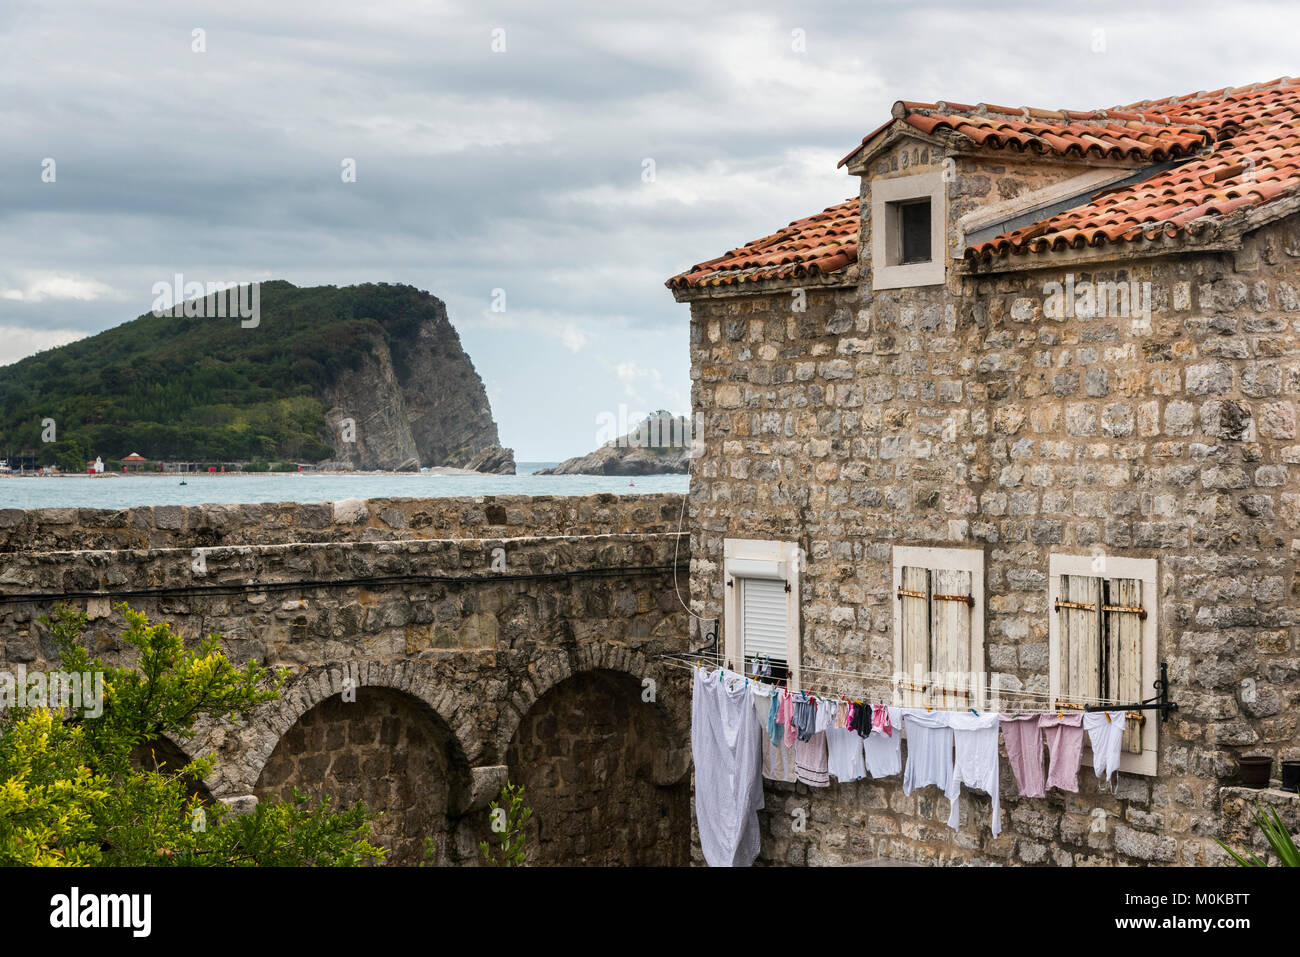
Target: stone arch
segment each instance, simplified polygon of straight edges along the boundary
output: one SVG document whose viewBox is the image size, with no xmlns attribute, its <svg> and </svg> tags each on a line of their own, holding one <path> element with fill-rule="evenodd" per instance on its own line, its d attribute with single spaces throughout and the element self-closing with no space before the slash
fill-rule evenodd
<svg viewBox="0 0 1300 957">
<path fill-rule="evenodd" d="M 319 704 L 349 688 L 380 688 L 405 693 L 427 707 L 449 731 L 457 765 L 473 763 L 481 749 L 465 739 L 464 729 L 471 726 L 472 716 L 461 715 L 457 696 L 440 688 L 435 679 L 411 661 L 329 663 L 312 668 L 290 682 L 278 698 L 246 713 L 236 727 L 225 725 L 208 729 L 195 740 L 194 754 L 219 751 L 220 759 L 209 785 L 214 795 L 225 798 L 251 794 L 276 746 L 292 726 Z"/>
<path fill-rule="evenodd" d="M 511 781 L 526 787 L 526 804 L 533 810 L 525 846 L 530 864 L 683 865 L 690 861 L 689 736 L 681 712 L 689 707 L 689 684 L 666 685 L 656 680 L 656 701 L 648 704 L 643 697 L 643 678 L 656 677 L 654 668 L 640 656 L 616 646 L 595 646 L 577 662 L 556 657 L 540 662 L 532 684 L 537 693 L 522 716 L 507 723 L 511 736 L 501 751 Z M 658 695 L 683 699 L 671 708 Z"/>
<path fill-rule="evenodd" d="M 162 773 L 173 772 L 186 765 L 192 760 L 189 750 L 172 736 L 167 734 L 160 734 L 156 739 L 138 745 L 132 752 L 131 759 L 133 765 L 147 769 L 156 769 Z M 206 804 L 210 804 L 214 799 L 207 782 L 186 774 L 184 779 L 186 790 L 190 796 L 197 796 Z"/>
<path fill-rule="evenodd" d="M 468 787 L 470 774 L 451 729 L 435 710 L 407 691 L 367 684 L 346 698 L 337 692 L 309 708 L 284 734 L 266 761 L 252 792 L 260 801 L 272 797 L 288 800 L 295 789 L 310 794 L 329 794 L 341 808 L 362 799 L 379 817 L 371 824 L 371 840 L 388 848 L 389 863 L 416 864 L 424 860 L 426 839 L 434 839 L 437 863 L 457 863 L 461 857 L 453 826 L 455 806 Z"/>
<path fill-rule="evenodd" d="M 684 673 L 676 673 L 652 659 L 625 646 L 605 643 L 585 645 L 573 651 L 558 649 L 541 653 L 529 664 L 527 679 L 517 682 L 508 702 L 503 704 L 493 743 L 493 753 L 502 760 L 521 723 L 537 701 L 560 683 L 578 674 L 598 670 L 621 672 L 641 683 L 647 677 L 655 683 L 655 701 L 650 705 L 674 754 L 665 757 L 663 775 L 683 776 L 689 767 L 690 683 Z M 683 747 L 686 751 L 684 762 L 680 753 Z"/>
</svg>

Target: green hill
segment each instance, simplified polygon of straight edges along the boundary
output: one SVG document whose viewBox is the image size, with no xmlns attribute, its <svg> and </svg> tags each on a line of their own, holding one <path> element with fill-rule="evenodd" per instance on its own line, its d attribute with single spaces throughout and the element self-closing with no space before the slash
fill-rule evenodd
<svg viewBox="0 0 1300 957">
<path fill-rule="evenodd" d="M 283 280 L 260 284 L 260 322 L 244 329 L 239 318 L 181 318 L 148 314 L 97 335 L 0 367 L 0 451 L 35 453 L 39 463 L 78 470 L 97 455 L 112 461 L 137 451 L 150 460 L 247 461 L 344 459 L 363 469 L 462 464 L 498 440 L 483 386 L 448 319 L 442 301 L 410 286 L 385 284 L 299 288 Z M 338 419 L 352 416 L 361 435 L 351 446 L 340 442 Z M 43 419 L 54 418 L 57 442 L 42 442 Z"/>
</svg>

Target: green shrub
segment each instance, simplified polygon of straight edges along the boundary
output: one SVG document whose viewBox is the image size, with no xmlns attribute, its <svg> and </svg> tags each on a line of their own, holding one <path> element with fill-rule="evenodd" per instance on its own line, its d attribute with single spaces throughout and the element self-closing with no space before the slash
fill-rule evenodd
<svg viewBox="0 0 1300 957">
<path fill-rule="evenodd" d="M 103 673 L 102 711 L 97 716 L 43 707 L 12 707 L 0 715 L 0 865 L 199 865 L 349 866 L 382 861 L 385 850 L 368 843 L 371 812 L 361 803 L 335 811 L 328 799 L 313 801 L 295 791 L 291 801 L 265 800 L 247 815 L 237 815 L 220 803 L 207 803 L 193 785 L 212 773 L 213 758 L 194 760 L 178 768 L 140 767 L 139 754 L 161 739 L 185 740 L 200 717 L 223 718 L 277 697 L 286 677 L 252 663 L 238 668 L 218 650 L 216 633 L 189 650 L 167 623 L 154 624 L 122 603 L 115 607 L 127 622 L 120 640 L 139 657 L 134 667 L 109 667 L 88 652 L 81 638 L 87 616 L 63 605 L 43 620 L 59 647 L 64 671 Z"/>
</svg>

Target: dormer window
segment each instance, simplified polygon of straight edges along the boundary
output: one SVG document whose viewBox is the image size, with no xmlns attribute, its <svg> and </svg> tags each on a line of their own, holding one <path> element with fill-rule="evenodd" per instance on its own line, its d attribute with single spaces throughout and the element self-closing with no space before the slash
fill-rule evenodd
<svg viewBox="0 0 1300 957">
<path fill-rule="evenodd" d="M 909 176 L 875 179 L 870 184 L 872 227 L 872 287 L 877 290 L 940 284 L 945 280 L 944 238 L 946 229 L 945 213 L 946 185 L 940 171 Z"/>
</svg>

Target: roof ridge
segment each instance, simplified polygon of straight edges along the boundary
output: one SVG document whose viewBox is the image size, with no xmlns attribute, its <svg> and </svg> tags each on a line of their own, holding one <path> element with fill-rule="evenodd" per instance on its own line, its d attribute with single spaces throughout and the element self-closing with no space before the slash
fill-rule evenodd
<svg viewBox="0 0 1300 957">
<path fill-rule="evenodd" d="M 1200 91 L 1179 96 L 1171 96 L 1155 100 L 1148 99 L 1124 105 L 1118 105 L 1110 109 L 1117 110 L 1131 109 L 1138 106 L 1161 105 L 1171 105 L 1190 102 L 1215 96 L 1227 97 L 1243 93 L 1280 87 L 1300 85 L 1300 77 L 1283 76 L 1270 81 L 1259 82 L 1237 87 L 1225 87 L 1217 91 Z"/>
</svg>

